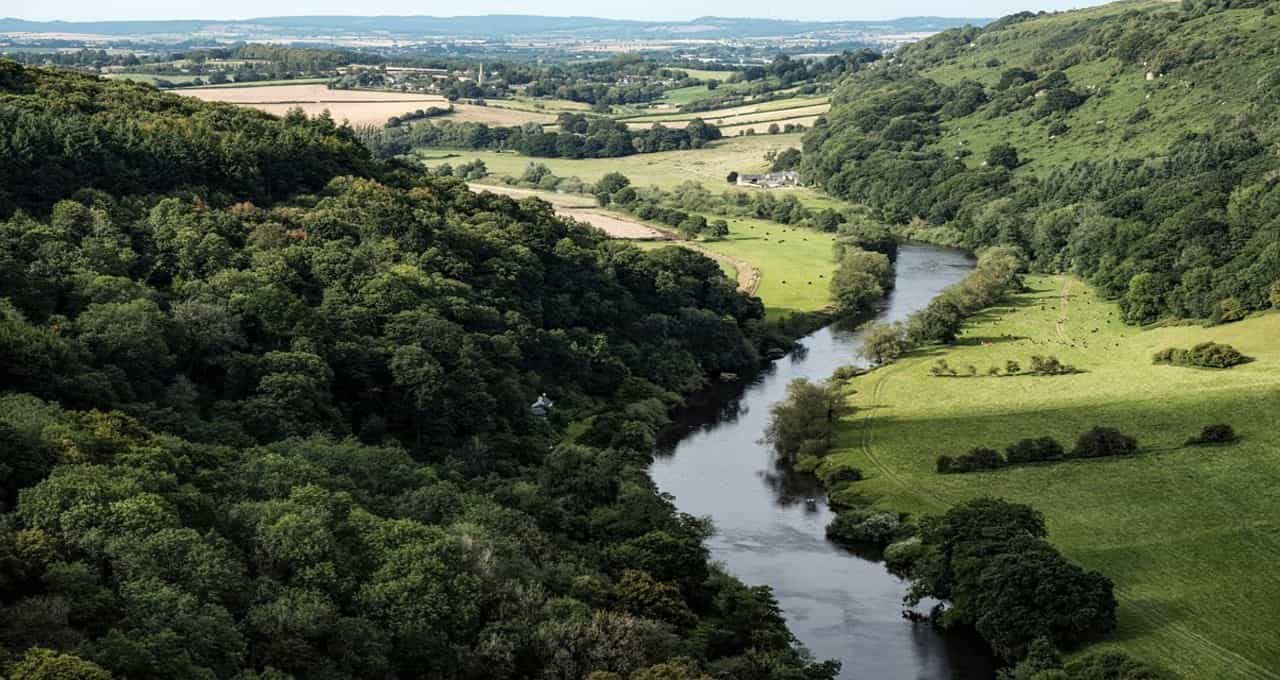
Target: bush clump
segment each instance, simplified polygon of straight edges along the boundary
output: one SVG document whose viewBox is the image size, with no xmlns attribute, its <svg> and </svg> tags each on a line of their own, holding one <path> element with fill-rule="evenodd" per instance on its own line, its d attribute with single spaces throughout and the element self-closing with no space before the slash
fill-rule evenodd
<svg viewBox="0 0 1280 680">
<path fill-rule="evenodd" d="M 1234 442 L 1238 437 L 1231 425 L 1227 424 L 1212 424 L 1204 427 L 1199 435 L 1192 437 L 1187 440 L 1187 445 L 1197 445 L 1222 444 Z"/>
<path fill-rule="evenodd" d="M 1178 348 L 1167 348 L 1156 353 L 1152 363 L 1224 369 L 1246 362 L 1250 359 L 1230 345 L 1221 343 L 1205 342 L 1196 345 L 1189 350 Z"/>
<path fill-rule="evenodd" d="M 996 450 L 984 447 L 976 447 L 968 452 L 954 457 L 945 455 L 939 457 L 936 462 L 937 472 L 941 474 L 959 474 L 977 471 L 998 469 L 1006 466 L 1007 462 L 1001 454 Z"/>
<path fill-rule="evenodd" d="M 1066 455 L 1066 451 L 1060 443 L 1051 437 L 1040 437 L 1023 439 L 1006 448 L 1005 455 L 1009 465 L 1036 462 L 1062 460 Z"/>
<path fill-rule="evenodd" d="M 857 482 L 863 480 L 864 476 L 860 469 L 852 466 L 842 466 L 829 471 L 823 476 L 823 480 L 827 485 L 832 486 L 843 483 Z"/>
<path fill-rule="evenodd" d="M 826 528 L 827 538 L 846 542 L 874 544 L 881 546 L 889 545 L 896 538 L 901 527 L 901 519 L 898 514 L 892 512 L 857 509 L 839 513 Z"/>
<path fill-rule="evenodd" d="M 1086 458 L 1109 457 L 1131 455 L 1137 452 L 1137 440 L 1133 437 L 1124 434 L 1114 428 L 1096 426 L 1080 436 L 1075 447 L 1070 454 L 1072 458 Z"/>
<path fill-rule="evenodd" d="M 912 567 L 925 551 L 918 535 L 891 544 L 885 548 L 883 557 L 887 568 L 895 574 L 902 574 L 909 573 Z"/>
</svg>

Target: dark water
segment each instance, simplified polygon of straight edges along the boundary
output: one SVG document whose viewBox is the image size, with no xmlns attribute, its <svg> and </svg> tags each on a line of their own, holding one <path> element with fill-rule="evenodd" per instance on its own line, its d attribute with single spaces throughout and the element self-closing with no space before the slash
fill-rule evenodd
<svg viewBox="0 0 1280 680">
<path fill-rule="evenodd" d="M 828 327 L 803 339 L 803 348 L 747 381 L 719 385 L 697 398 L 679 415 L 677 424 L 650 471 L 660 490 L 673 494 L 680 510 L 698 516 L 711 516 L 717 531 L 708 543 L 713 557 L 749 585 L 771 585 L 793 632 L 819 659 L 835 658 L 844 662 L 841 677 L 875 679 L 990 679 L 994 674 L 990 655 L 981 641 L 969 635 L 942 635 L 927 625 L 913 625 L 901 617 L 905 582 L 887 572 L 882 563 L 860 557 L 826 540 L 823 532 L 831 517 L 820 482 L 811 476 L 779 469 L 770 448 L 761 442 L 771 404 L 784 398 L 786 385 L 794 378 L 826 379 L 838 366 L 861 363 L 859 333 Z M 921 245 L 904 245 L 896 265 L 897 284 L 877 319 L 888 322 L 904 319 L 972 270 L 973 259 L 957 250 Z M 807 496 L 817 499 L 816 507 L 805 504 Z"/>
</svg>

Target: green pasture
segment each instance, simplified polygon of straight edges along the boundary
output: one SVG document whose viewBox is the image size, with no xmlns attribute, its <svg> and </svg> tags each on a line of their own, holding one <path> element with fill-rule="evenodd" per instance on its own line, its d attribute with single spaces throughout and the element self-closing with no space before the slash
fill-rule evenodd
<svg viewBox="0 0 1280 680">
<path fill-rule="evenodd" d="M 961 500 L 988 495 L 1030 504 L 1046 514 L 1051 540 L 1073 559 L 1114 579 L 1120 601 L 1119 629 L 1107 642 L 1185 678 L 1280 678 L 1280 608 L 1280 574 L 1272 567 L 1280 557 L 1280 361 L 1280 312 L 1261 315 L 1233 324 L 1209 328 L 1192 325 L 1142 329 L 1121 324 L 1119 308 L 1074 278 L 1030 277 L 1030 290 L 970 320 L 955 346 L 924 349 L 850 383 L 856 413 L 843 425 L 832 461 L 860 467 L 869 479 L 852 487 L 887 506 L 916 513 L 936 513 Z M 971 474 L 938 476 L 933 469 L 938 455 L 962 453 L 975 446 L 1002 448 L 1024 437 L 1054 436 L 1070 448 L 1077 435 L 1094 425 L 1113 426 L 1137 438 L 1142 452 L 1131 458 L 1052 463 Z M 1256 360 L 1225 371 L 1151 364 L 1151 354 L 1167 346 L 1187 347 L 1209 340 L 1231 344 Z M 981 374 L 1012 359 L 1027 367 L 1031 355 L 1051 355 L 1084 371 L 1076 375 L 957 378 L 933 378 L 928 369 L 938 358 L 964 373 L 971 364 Z M 1211 423 L 1229 423 L 1244 437 L 1237 444 L 1221 447 L 1186 447 L 1183 441 Z"/>
</svg>

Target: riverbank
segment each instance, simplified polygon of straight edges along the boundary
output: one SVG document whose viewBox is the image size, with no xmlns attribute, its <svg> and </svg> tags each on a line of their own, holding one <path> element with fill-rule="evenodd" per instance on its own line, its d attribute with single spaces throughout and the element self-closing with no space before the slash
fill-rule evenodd
<svg viewBox="0 0 1280 680">
<path fill-rule="evenodd" d="M 1046 514 L 1050 541 L 1077 563 L 1113 578 L 1120 599 L 1119 628 L 1105 643 L 1187 678 L 1275 678 L 1280 667 L 1280 646 L 1272 632 L 1280 627 L 1280 613 L 1257 604 L 1280 598 L 1280 585 L 1269 566 L 1280 554 L 1270 528 L 1280 504 L 1280 431 L 1273 418 L 1280 408 L 1280 314 L 1272 313 L 1217 327 L 1180 326 L 1147 330 L 1122 325 L 1118 308 L 1073 277 L 1028 276 L 1028 290 L 968 320 L 954 346 L 926 348 L 849 382 L 857 412 L 840 427 L 836 448 L 826 464 L 858 466 L 868 478 L 846 492 L 868 496 L 881 506 L 920 515 L 937 513 L 965 499 L 991 495 L 1031 505 Z M 960 453 L 977 446 L 1003 447 L 1023 437 L 1050 436 L 1067 443 L 1093 425 L 1114 426 L 1135 437 L 1145 452 L 1130 458 L 1057 463 L 959 475 L 938 475 L 933 468 L 938 455 Z M 1222 372 L 1153 365 L 1150 356 L 1162 347 L 1186 347 L 1208 340 L 1229 343 L 1257 360 Z M 929 369 L 939 358 L 964 373 L 971 364 L 980 375 L 1011 360 L 1027 364 L 1032 355 L 1053 355 L 1084 372 L 1072 375 L 943 379 L 932 376 Z M 1226 448 L 1186 448 L 1182 443 L 1206 424 L 1231 423 L 1244 439 Z"/>
<path fill-rule="evenodd" d="M 748 584 L 771 587 L 792 631 L 819 659 L 836 658 L 844 663 L 842 677 L 990 678 L 995 672 L 979 641 L 940 634 L 928 626 L 914 625 L 902 618 L 903 581 L 889 573 L 881 563 L 854 554 L 825 539 L 825 526 L 833 516 L 816 478 L 777 465 L 770 447 L 761 442 L 770 406 L 784 397 L 787 383 L 796 378 L 823 379 L 838 367 L 855 361 L 860 351 L 861 332 L 827 326 L 800 340 L 800 350 L 741 381 L 716 384 L 676 412 L 676 424 L 662 441 L 650 474 L 661 491 L 672 494 L 679 511 L 711 518 L 717 531 L 707 542 L 712 558 Z M 899 321 L 928 304 L 940 291 L 964 277 L 973 267 L 972 258 L 957 250 L 910 244 L 901 249 L 896 268 L 896 285 L 877 315 L 877 321 Z"/>
</svg>

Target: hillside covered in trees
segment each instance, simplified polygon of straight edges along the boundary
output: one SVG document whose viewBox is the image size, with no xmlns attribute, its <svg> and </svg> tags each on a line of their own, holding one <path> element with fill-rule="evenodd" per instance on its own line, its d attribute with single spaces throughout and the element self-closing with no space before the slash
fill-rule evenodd
<svg viewBox="0 0 1280 680">
<path fill-rule="evenodd" d="M 643 251 L 555 217 L 547 204 L 469 193 L 461 182 L 371 160 L 350 130 L 325 119 L 285 118 L 167 95 L 145 87 L 0 63 L 0 414 L 0 672 L 23 678 L 685 678 L 820 680 L 836 672 L 799 651 L 768 588 L 749 588 L 707 562 L 704 522 L 678 513 L 644 473 L 655 434 L 674 401 L 715 373 L 746 370 L 772 342 L 759 300 L 740 295 L 709 258 L 683 249 Z M 541 417 L 528 406 L 544 392 L 555 404 Z"/>
<path fill-rule="evenodd" d="M 1120 302 L 1129 323 L 1149 323 L 1168 316 L 1230 321 L 1280 301 L 1280 65 L 1280 4 L 1272 0 L 1187 0 L 1183 2 L 1125 2 L 1069 13 L 1012 15 L 982 28 L 953 29 L 898 51 L 893 57 L 847 78 L 826 121 L 815 126 L 805 140 L 802 174 L 827 192 L 866 205 L 907 234 L 974 247 L 1002 244 L 1019 246 L 1037 270 L 1078 272 Z"/>
</svg>

